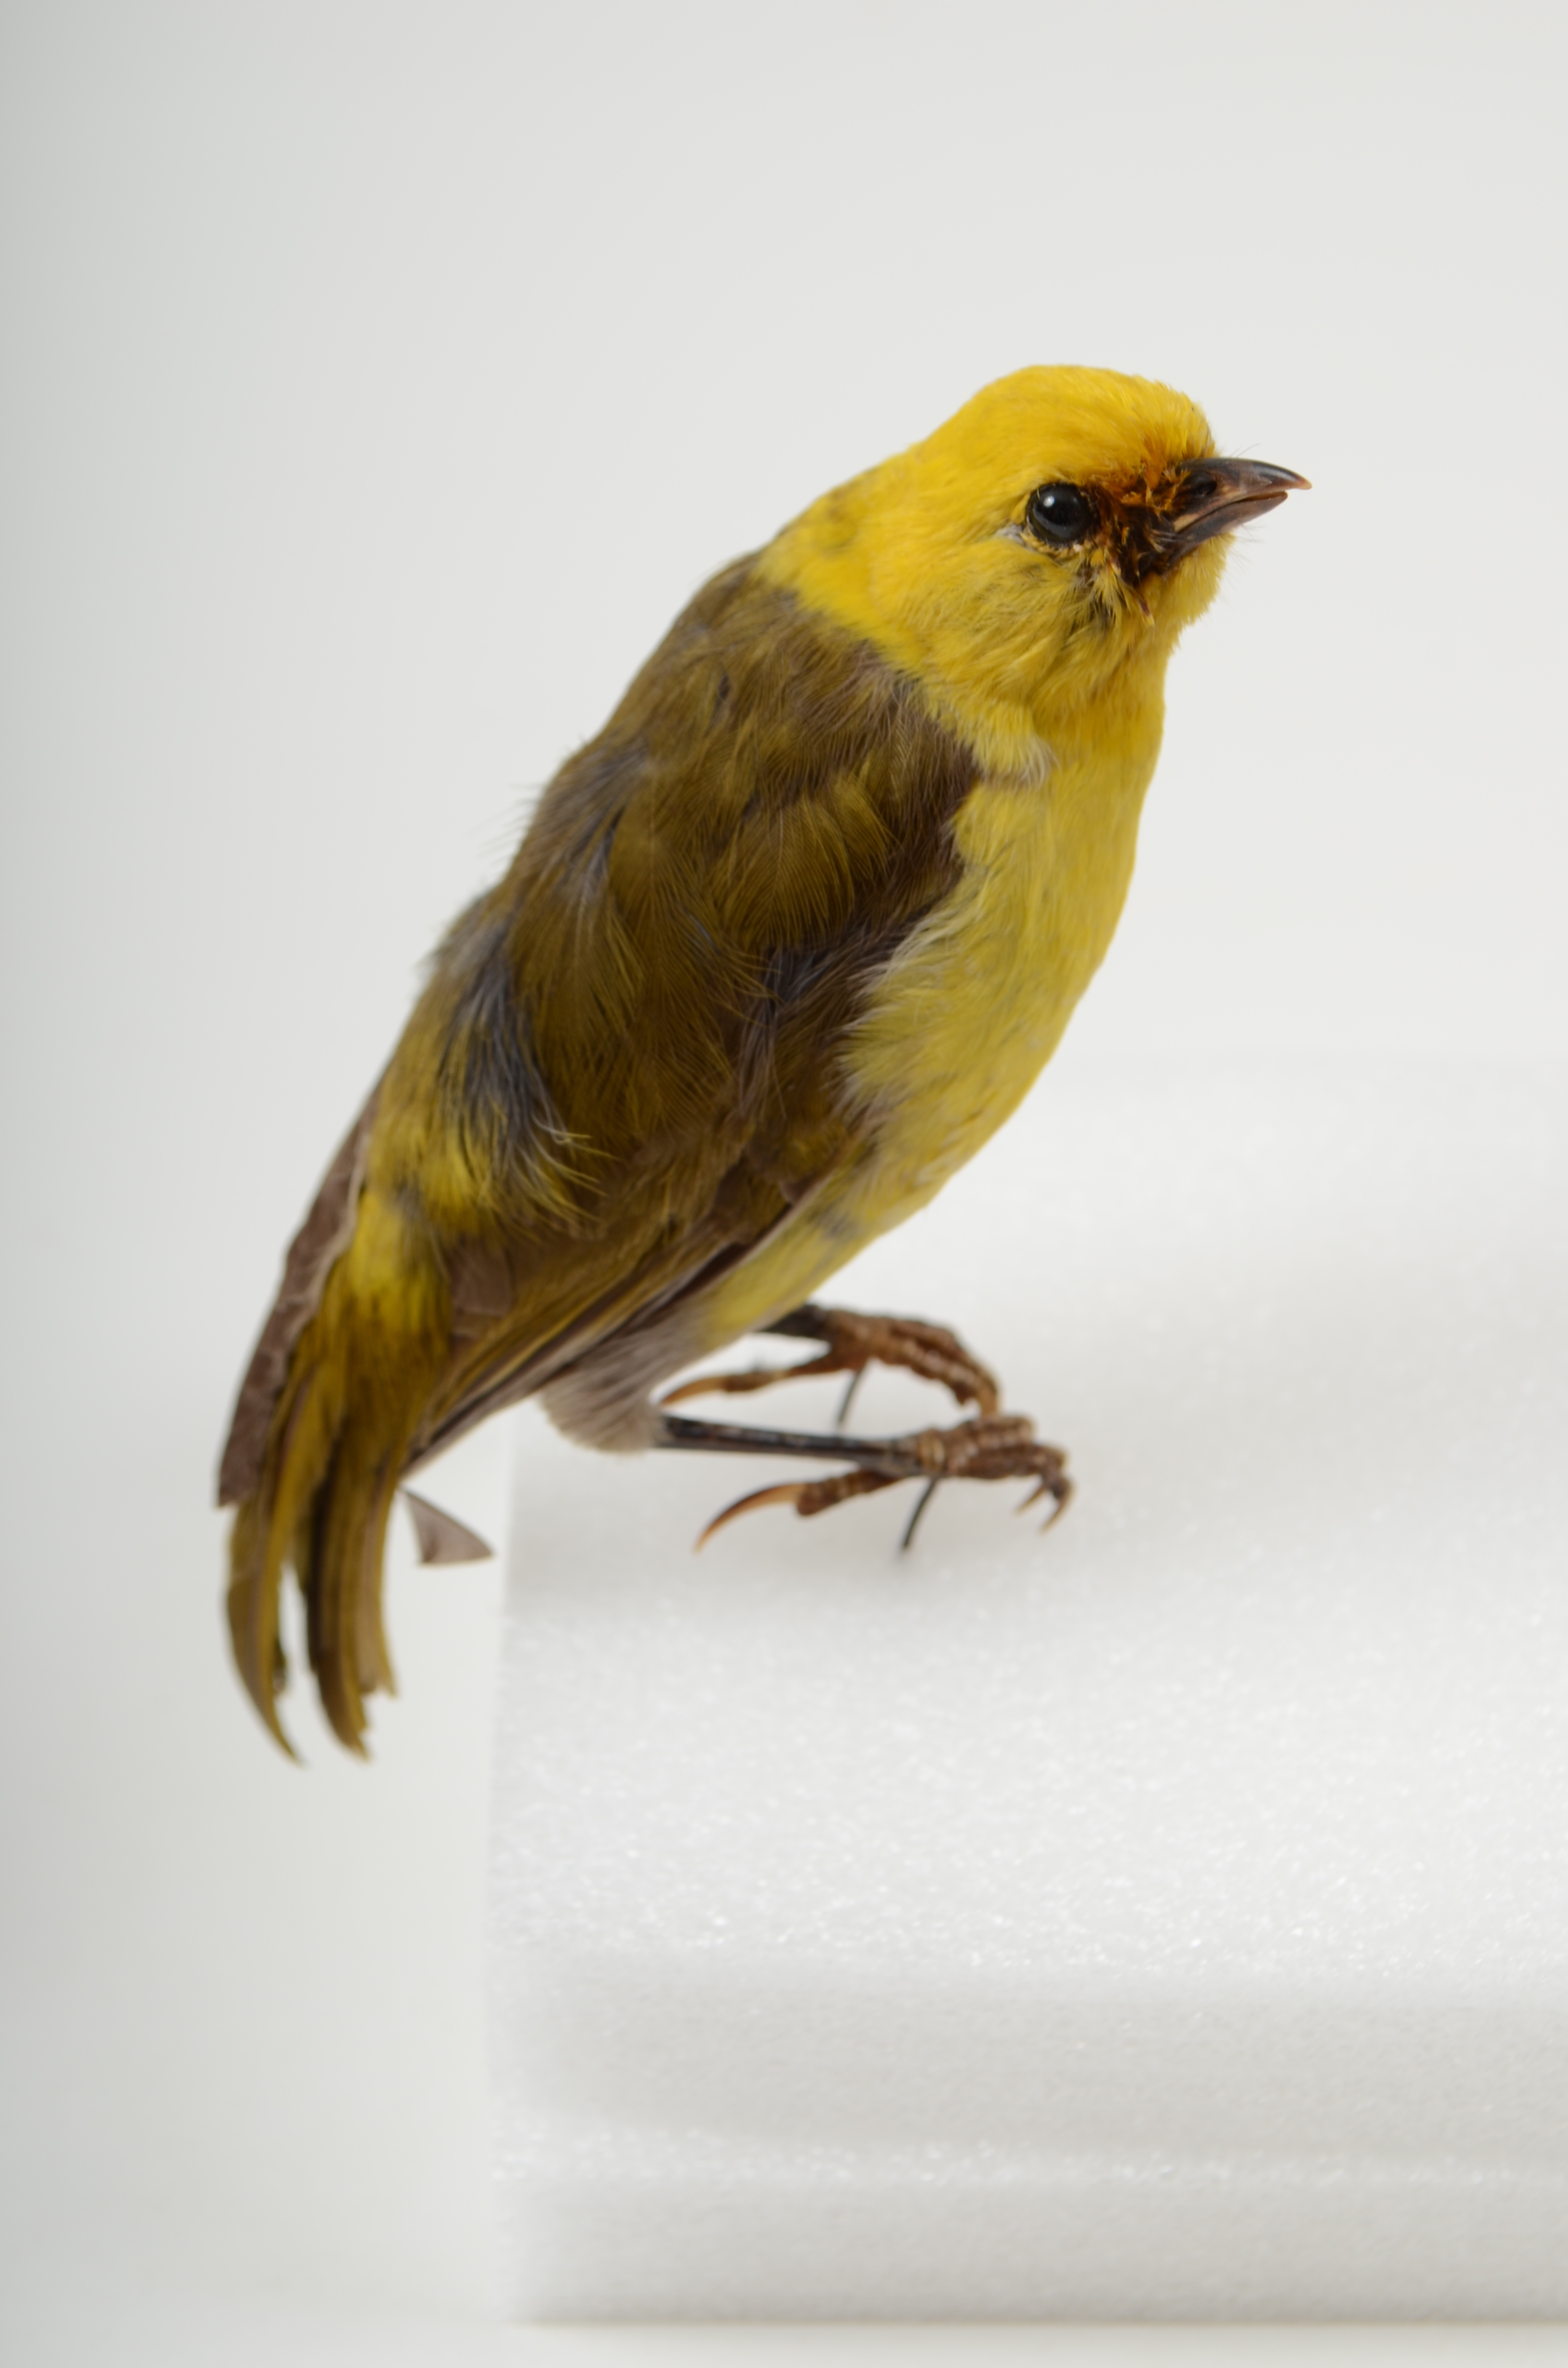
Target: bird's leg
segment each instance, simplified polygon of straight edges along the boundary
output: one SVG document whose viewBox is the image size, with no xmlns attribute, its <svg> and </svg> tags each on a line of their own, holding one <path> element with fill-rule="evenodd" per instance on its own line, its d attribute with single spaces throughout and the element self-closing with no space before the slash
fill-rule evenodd
<svg viewBox="0 0 1568 2368">
<path fill-rule="evenodd" d="M 748 1394 L 784 1381 L 846 1372 L 851 1377 L 836 1418 L 841 1427 L 867 1366 L 873 1361 L 909 1372 L 946 1387 L 959 1405 L 974 1404 L 983 1417 L 997 1414 L 1001 1401 L 997 1380 L 949 1329 L 914 1318 L 864 1315 L 807 1304 L 763 1328 L 769 1335 L 823 1342 L 824 1354 L 793 1367 L 764 1366 L 727 1374 L 699 1375 L 667 1393 L 662 1401 L 665 1407 L 695 1395 L 714 1393 Z"/>
<path fill-rule="evenodd" d="M 866 1440 L 715 1423 L 661 1412 L 654 1444 L 662 1448 L 709 1452 L 775 1454 L 850 1463 L 850 1470 L 814 1480 L 773 1486 L 748 1495 L 722 1511 L 703 1531 L 699 1544 L 741 1511 L 788 1503 L 807 1518 L 849 1498 L 912 1479 L 926 1484 L 902 1542 L 907 1546 L 934 1488 L 944 1480 L 1030 1478 L 1036 1483 L 1024 1505 L 1048 1494 L 1053 1500 L 1048 1524 L 1063 1509 L 1072 1493 L 1063 1452 L 1036 1440 L 1029 1417 L 990 1412 L 946 1429 L 930 1429 L 885 1440 Z"/>
</svg>

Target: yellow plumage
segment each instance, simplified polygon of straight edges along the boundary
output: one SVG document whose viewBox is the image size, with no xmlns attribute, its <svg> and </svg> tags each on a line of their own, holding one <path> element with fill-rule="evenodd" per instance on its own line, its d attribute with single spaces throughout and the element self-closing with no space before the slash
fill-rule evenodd
<svg viewBox="0 0 1568 2368">
<path fill-rule="evenodd" d="M 359 1745 L 366 1693 L 391 1681 L 378 1605 L 384 1523 L 403 1476 L 496 1406 L 538 1391 L 561 1427 L 602 1447 L 733 1445 L 655 1410 L 650 1393 L 691 1359 L 779 1320 L 850 1358 L 804 1302 L 858 1247 L 918 1209 L 1015 1108 L 1051 1053 L 1113 935 L 1131 874 L 1139 815 L 1161 743 L 1165 668 L 1177 635 L 1214 596 L 1227 529 L 1302 482 L 1284 471 L 1216 459 L 1203 415 L 1168 388 L 1104 371 L 1034 369 L 989 387 L 929 439 L 833 493 L 698 596 L 604 730 L 552 783 L 506 879 L 458 923 L 400 1045 L 306 1224 L 238 1406 L 220 1493 L 236 1504 L 230 1611 L 240 1669 L 276 1733 L 278 1588 L 290 1561 L 307 1594 L 311 1657 L 339 1736 Z M 1017 1417 L 990 1417 L 990 1376 L 960 1362 L 915 1364 L 983 1406 L 960 1459 L 928 1433 L 909 1472 L 1050 1471 Z M 838 1494 L 903 1477 L 893 1443 L 844 1442 L 859 1473 Z M 836 1499 L 820 1486 L 789 1493 L 802 1511 Z"/>
<path fill-rule="evenodd" d="M 955 890 L 898 951 L 845 1048 L 845 1067 L 878 1125 L 876 1162 L 807 1219 L 811 1247 L 787 1237 L 752 1261 L 716 1304 L 710 1350 L 810 1295 L 853 1250 L 916 1212 L 1014 1110 L 1043 1068 L 1109 944 L 1129 890 L 1142 805 L 1160 752 L 1165 664 L 1177 634 L 1214 597 L 1223 546 L 1210 541 L 1163 592 L 1158 618 L 1131 603 L 1108 556 L 1096 565 L 1107 630 L 1098 643 L 1060 631 L 1062 588 L 1051 578 L 1021 582 L 995 541 L 1037 483 L 1161 476 L 1173 461 L 1212 450 L 1207 422 L 1192 404 L 1167 389 L 1101 370 L 1028 370 L 985 390 L 929 440 L 814 504 L 762 557 L 767 576 L 874 646 L 920 686 L 933 713 L 959 729 L 983 768 L 953 825 L 962 870 Z"/>
</svg>

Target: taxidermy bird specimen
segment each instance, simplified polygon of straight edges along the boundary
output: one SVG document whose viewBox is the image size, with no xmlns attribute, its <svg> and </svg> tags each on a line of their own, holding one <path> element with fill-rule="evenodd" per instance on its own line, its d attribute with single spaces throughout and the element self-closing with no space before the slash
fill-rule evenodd
<svg viewBox="0 0 1568 2368">
<path fill-rule="evenodd" d="M 299 1235 L 240 1395 L 221 1469 L 220 1501 L 235 1506 L 228 1609 L 238 1670 L 278 1741 L 280 1584 L 291 1565 L 305 1600 L 309 1657 L 335 1734 L 362 1749 L 368 1694 L 392 1683 L 380 1611 L 383 1543 L 392 1499 L 409 1476 L 489 1413 L 534 1394 L 566 1435 L 601 1449 L 768 1452 L 842 1467 L 742 1499 L 815 1515 L 858 1493 L 954 1479 L 1025 1478 L 1059 1510 L 1069 1491 L 1063 1456 L 1003 1407 L 993 1374 L 941 1326 L 826 1309 L 812 1294 L 862 1247 L 922 1207 L 1014 1110 L 1050 1056 L 1107 949 L 1128 891 L 1140 811 L 1161 742 L 1165 667 L 1179 633 L 1215 597 L 1228 532 L 1307 482 L 1284 468 L 1217 456 L 1202 413 L 1166 386 L 1103 370 L 1036 367 L 988 386 L 928 439 L 831 493 L 696 595 L 602 729 L 549 783 L 506 875 L 458 918 L 389 1064 L 346 1137 Z M 943 1383 L 970 1418 L 892 1439 L 752 1428 L 671 1412 L 701 1390 L 745 1393 L 796 1374 L 859 1373 L 874 1359 Z M 804 1365 L 708 1377 L 658 1397 L 675 1373 L 751 1332 L 817 1343 Z M 484 1551 L 457 1522 L 409 1497 L 426 1560 Z"/>
</svg>

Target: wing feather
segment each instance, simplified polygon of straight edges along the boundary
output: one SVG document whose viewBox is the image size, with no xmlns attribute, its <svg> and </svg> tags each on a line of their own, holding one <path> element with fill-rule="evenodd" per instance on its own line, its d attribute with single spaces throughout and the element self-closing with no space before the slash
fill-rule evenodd
<svg viewBox="0 0 1568 2368">
<path fill-rule="evenodd" d="M 288 1247 L 281 1285 L 258 1338 L 238 1395 L 221 1460 L 217 1500 L 221 1508 L 239 1504 L 254 1495 L 261 1481 L 269 1433 L 295 1346 L 320 1302 L 329 1270 L 353 1235 L 380 1087 L 372 1092 L 335 1156 L 306 1217 Z"/>
</svg>

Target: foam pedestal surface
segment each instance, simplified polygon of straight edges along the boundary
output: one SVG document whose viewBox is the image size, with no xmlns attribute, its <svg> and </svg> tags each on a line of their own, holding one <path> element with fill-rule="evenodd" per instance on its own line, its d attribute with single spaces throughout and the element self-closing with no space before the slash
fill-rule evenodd
<svg viewBox="0 0 1568 2368">
<path fill-rule="evenodd" d="M 827 1297 L 954 1323 L 1073 1461 L 1080 1498 L 1044 1540 L 1010 1486 L 940 1491 L 912 1555 L 896 1554 L 907 1489 L 806 1520 L 764 1512 L 690 1552 L 702 1520 L 731 1497 L 802 1468 L 694 1456 L 595 1459 L 528 1419 L 521 1448 L 499 1723 L 491 1937 L 502 2218 L 517 2310 L 551 2317 L 1552 2317 L 1568 2313 L 1568 1098 L 1562 1074 L 1260 1066 L 1083 1077 L 1065 1060 L 1010 1128 L 924 1217 L 861 1258 Z M 877 1374 L 854 1413 L 868 1434 L 950 1418 L 936 1392 Z M 825 1427 L 835 1383 L 684 1409 Z"/>
</svg>

